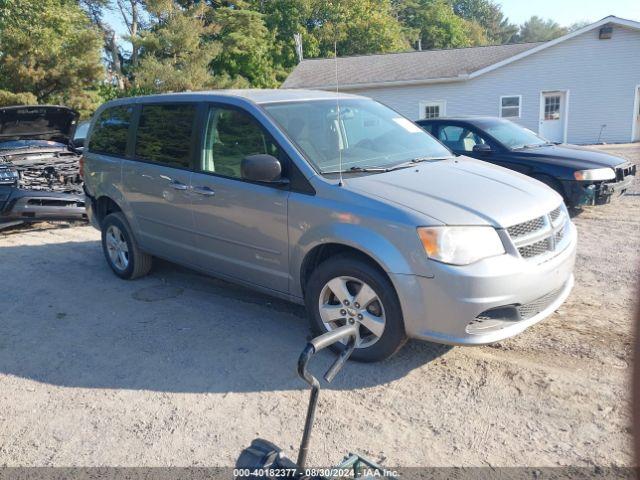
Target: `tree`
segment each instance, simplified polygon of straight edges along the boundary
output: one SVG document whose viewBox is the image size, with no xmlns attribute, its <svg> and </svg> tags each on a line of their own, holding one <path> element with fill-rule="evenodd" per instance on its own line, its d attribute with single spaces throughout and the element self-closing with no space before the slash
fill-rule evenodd
<svg viewBox="0 0 640 480">
<path fill-rule="evenodd" d="M 104 61 L 107 68 L 107 78 L 108 82 L 115 85 L 117 89 L 124 90 L 126 83 L 126 77 L 123 71 L 123 58 L 118 45 L 115 31 L 109 24 L 104 21 L 104 11 L 110 7 L 110 0 L 80 0 L 80 5 L 87 13 L 91 21 L 95 27 L 102 35 L 104 44 L 103 45 L 105 56 Z"/>
<path fill-rule="evenodd" d="M 256 11 L 248 9 L 238 9 L 227 7 L 221 7 L 214 10 L 213 15 L 213 23 L 217 26 L 218 32 L 212 37 L 218 41 L 221 47 L 218 54 L 212 59 L 211 66 L 220 80 L 224 79 L 233 86 L 251 86 L 263 88 L 274 87 L 279 84 L 271 56 L 272 48 L 276 41 L 274 33 L 269 31 L 265 25 L 262 14 Z"/>
<path fill-rule="evenodd" d="M 407 50 L 409 46 L 402 27 L 395 17 L 389 0 L 315 0 L 312 5 L 312 17 L 307 25 L 309 32 L 317 39 L 319 55 L 323 57 L 334 56 L 334 42 L 337 42 L 338 56 L 390 52 Z"/>
<path fill-rule="evenodd" d="M 271 57 L 277 72 L 277 76 L 284 79 L 290 69 L 298 63 L 298 58 L 294 38 L 296 34 L 301 34 L 304 57 L 317 57 L 319 54 L 318 39 L 310 32 L 316 24 L 314 17 L 314 0 L 281 0 L 275 1 L 253 0 L 250 7 L 263 14 L 264 23 L 268 30 L 274 33 L 275 41 L 271 49 Z"/>
<path fill-rule="evenodd" d="M 520 26 L 519 32 L 515 39 L 519 42 L 541 42 L 548 41 L 566 34 L 568 32 L 567 28 L 561 26 L 557 23 L 550 19 L 546 20 L 536 16 L 533 16 Z"/>
<path fill-rule="evenodd" d="M 100 61 L 101 40 L 99 34 L 92 26 L 85 12 L 80 9 L 77 2 L 70 0 L 6 0 L 1 4 L 0 23 L 0 89 L 15 93 L 30 93 L 41 103 L 61 103 L 77 109 L 83 114 L 89 113 L 97 104 L 97 84 L 104 74 L 104 69 Z"/>
<path fill-rule="evenodd" d="M 0 106 L 25 105 L 32 105 L 37 104 L 37 99 L 35 95 L 29 92 L 15 93 L 10 92 L 5 90 L 0 90 Z"/>
<path fill-rule="evenodd" d="M 487 44 L 487 39 L 481 27 L 476 23 L 456 15 L 452 5 L 446 0 L 397 0 L 398 17 L 404 25 L 414 32 L 414 40 L 420 40 L 422 49 L 453 48 Z"/>
<path fill-rule="evenodd" d="M 501 6 L 490 0 L 452 0 L 451 4 L 455 13 L 462 18 L 468 21 L 476 23 L 481 26 L 489 43 L 494 44 L 500 44 L 509 42 L 518 31 L 517 25 L 511 24 L 502 12 Z"/>
<path fill-rule="evenodd" d="M 139 33 L 140 58 L 136 66 L 132 68 L 134 87 L 145 92 L 154 91 L 160 92 L 173 91 L 199 90 L 214 87 L 214 80 L 209 65 L 211 61 L 220 51 L 220 44 L 209 39 L 216 33 L 215 27 L 205 22 L 206 6 L 200 5 L 185 9 L 171 2 L 154 8 L 149 12 L 152 18 L 152 26 L 147 30 Z"/>
</svg>

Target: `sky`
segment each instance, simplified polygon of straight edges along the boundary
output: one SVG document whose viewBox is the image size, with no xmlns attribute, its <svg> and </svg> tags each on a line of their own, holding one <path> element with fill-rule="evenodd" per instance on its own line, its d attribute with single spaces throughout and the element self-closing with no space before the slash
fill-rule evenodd
<svg viewBox="0 0 640 480">
<path fill-rule="evenodd" d="M 504 13 L 512 23 L 521 24 L 533 15 L 552 19 L 563 26 L 567 26 L 577 22 L 584 21 L 594 22 L 607 16 L 612 15 L 633 20 L 640 21 L 640 0 L 528 0 L 496 0 L 501 6 Z"/>
</svg>

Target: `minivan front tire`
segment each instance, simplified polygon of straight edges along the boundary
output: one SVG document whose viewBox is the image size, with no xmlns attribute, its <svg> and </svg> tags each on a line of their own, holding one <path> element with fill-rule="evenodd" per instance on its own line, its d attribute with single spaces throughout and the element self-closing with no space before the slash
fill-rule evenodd
<svg viewBox="0 0 640 480">
<path fill-rule="evenodd" d="M 336 256 L 321 263 L 311 274 L 305 289 L 305 302 L 313 333 L 318 335 L 348 323 L 355 323 L 359 325 L 359 339 L 351 358 L 364 362 L 375 362 L 389 358 L 403 346 L 406 340 L 402 310 L 394 287 L 384 273 L 370 262 L 352 255 L 345 254 Z M 338 343 L 335 349 L 341 351 L 345 346 Z"/>
<path fill-rule="evenodd" d="M 106 216 L 101 223 L 102 241 L 102 246 L 106 261 L 114 273 L 120 278 L 130 280 L 144 276 L 148 274 L 152 266 L 152 256 L 142 251 L 139 247 L 132 233 L 125 216 L 120 212 L 116 212 Z"/>
</svg>

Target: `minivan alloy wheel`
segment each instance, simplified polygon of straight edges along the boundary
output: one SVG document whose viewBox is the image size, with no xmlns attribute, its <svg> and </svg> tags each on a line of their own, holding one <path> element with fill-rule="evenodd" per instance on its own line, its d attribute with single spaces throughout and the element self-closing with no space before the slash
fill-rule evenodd
<svg viewBox="0 0 640 480">
<path fill-rule="evenodd" d="M 383 334 L 386 322 L 383 303 L 374 290 L 366 283 L 356 278 L 347 276 L 341 276 L 332 279 L 325 284 L 319 296 L 319 313 L 325 328 L 329 331 L 347 324 L 360 324 L 359 333 L 356 343 L 356 348 L 368 348 L 377 342 Z"/>
<path fill-rule="evenodd" d="M 120 270 L 124 270 L 128 267 L 129 261 L 129 252 L 126 240 L 121 230 L 116 225 L 110 225 L 106 232 L 106 244 L 109 257 L 114 266 Z"/>
</svg>

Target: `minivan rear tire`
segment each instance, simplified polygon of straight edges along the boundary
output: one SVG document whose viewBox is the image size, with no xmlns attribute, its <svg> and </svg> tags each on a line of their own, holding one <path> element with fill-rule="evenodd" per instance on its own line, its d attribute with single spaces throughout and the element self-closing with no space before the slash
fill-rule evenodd
<svg viewBox="0 0 640 480">
<path fill-rule="evenodd" d="M 320 313 L 321 304 L 325 304 L 328 282 L 338 279 L 346 279 L 350 290 L 357 289 L 360 282 L 360 289 L 365 285 L 372 289 L 380 303 L 378 310 L 384 315 L 384 329 L 381 336 L 370 346 L 355 349 L 351 358 L 361 362 L 375 362 L 384 360 L 392 356 L 403 346 L 407 339 L 405 331 L 401 306 L 394 288 L 387 276 L 377 267 L 365 259 L 346 254 L 333 257 L 321 263 L 311 274 L 305 287 L 305 303 L 309 317 L 312 331 L 314 335 L 321 335 L 329 330 Z M 338 352 L 344 350 L 344 344 L 338 343 L 331 347 Z M 348 318 L 337 320 L 335 327 L 341 326 L 347 322 Z M 329 303 L 341 306 L 337 298 L 330 297 Z M 360 332 L 371 336 L 371 332 L 361 326 Z M 354 311 L 354 320 L 358 321 L 356 317 L 358 312 Z M 357 297 L 357 293 L 352 296 L 352 301 Z M 352 316 L 348 312 L 346 317 Z"/>
<path fill-rule="evenodd" d="M 102 246 L 106 261 L 114 273 L 119 277 L 123 279 L 132 280 L 147 275 L 152 267 L 152 256 L 142 251 L 138 245 L 125 217 L 121 212 L 115 212 L 106 216 L 101 223 L 102 241 Z M 126 251 L 125 255 L 121 256 L 114 254 L 122 244 L 126 245 Z M 120 257 L 120 262 L 113 259 Z M 125 248 L 120 249 L 123 253 Z"/>
</svg>

